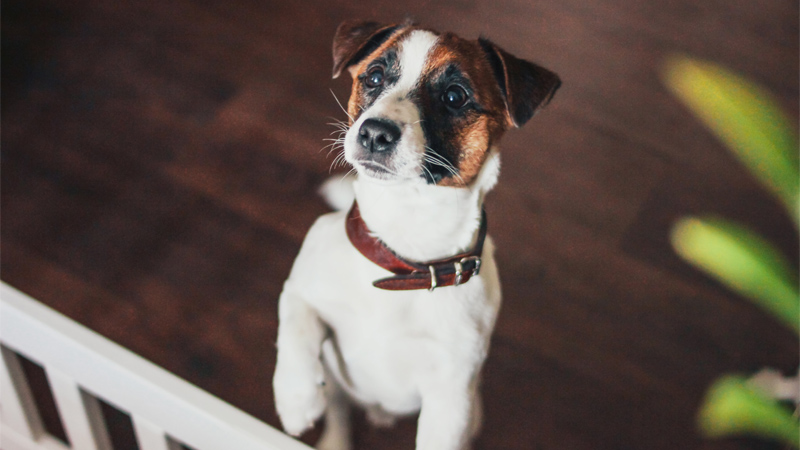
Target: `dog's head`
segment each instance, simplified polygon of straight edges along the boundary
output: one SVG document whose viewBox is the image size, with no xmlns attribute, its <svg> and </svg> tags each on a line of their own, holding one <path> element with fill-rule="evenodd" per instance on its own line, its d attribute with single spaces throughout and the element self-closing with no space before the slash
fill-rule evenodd
<svg viewBox="0 0 800 450">
<path fill-rule="evenodd" d="M 434 185 L 462 187 L 471 184 L 480 171 L 490 151 L 508 128 L 521 126 L 552 98 L 561 83 L 557 75 L 533 63 L 516 58 L 486 39 L 467 40 L 450 33 L 439 33 L 410 24 L 384 25 L 373 22 L 344 22 L 338 28 L 333 42 L 334 79 L 346 68 L 354 79 L 348 106 L 350 125 L 344 141 L 345 159 L 354 166 L 361 176 L 385 180 L 413 180 Z"/>
</svg>

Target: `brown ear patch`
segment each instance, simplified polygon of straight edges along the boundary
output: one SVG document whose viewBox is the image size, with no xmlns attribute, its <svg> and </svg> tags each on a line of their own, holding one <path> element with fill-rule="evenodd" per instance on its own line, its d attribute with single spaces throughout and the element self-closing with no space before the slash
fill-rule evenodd
<svg viewBox="0 0 800 450">
<path fill-rule="evenodd" d="M 396 31 L 402 27 L 398 25 L 382 25 L 376 22 L 352 21 L 345 21 L 338 26 L 333 42 L 333 79 L 338 78 L 344 69 L 359 62 L 375 51 Z"/>
<path fill-rule="evenodd" d="M 533 63 L 518 58 L 506 52 L 487 39 L 480 38 L 478 42 L 484 51 L 494 73 L 498 84 L 504 96 L 511 125 L 519 127 L 528 121 L 536 112 L 550 101 L 561 84 L 560 78 L 554 73 Z"/>
</svg>

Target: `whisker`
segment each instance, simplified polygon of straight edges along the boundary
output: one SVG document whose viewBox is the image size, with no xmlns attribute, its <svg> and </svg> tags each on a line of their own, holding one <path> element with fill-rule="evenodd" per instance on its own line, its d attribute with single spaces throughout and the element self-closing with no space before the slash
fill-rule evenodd
<svg viewBox="0 0 800 450">
<path fill-rule="evenodd" d="M 339 185 L 340 184 L 352 174 L 355 173 L 356 169 L 355 168 L 351 168 L 348 172 L 343 175 L 342 176 L 338 181 Z"/>
<path fill-rule="evenodd" d="M 332 135 L 336 133 L 340 133 L 341 134 L 345 133 L 349 130 L 350 126 L 346 122 L 337 120 L 338 119 L 333 119 L 335 122 L 328 123 L 326 124 L 336 128 L 335 130 L 330 133 Z"/>
<path fill-rule="evenodd" d="M 326 157 L 330 157 L 331 153 L 335 152 L 336 151 L 342 151 L 343 154 L 343 148 L 344 147 L 335 145 L 330 148 L 326 155 Z"/>
<path fill-rule="evenodd" d="M 333 162 L 333 168 L 340 166 L 344 167 L 346 163 L 345 155 L 344 151 L 341 151 L 336 157 Z"/>
<path fill-rule="evenodd" d="M 328 173 L 331 174 L 333 170 L 335 167 L 336 159 L 334 159 L 334 160 L 329 167 Z M 338 159 L 338 156 L 337 157 Z"/>
<path fill-rule="evenodd" d="M 456 177 L 461 178 L 459 174 L 452 168 L 449 166 L 435 160 L 430 160 L 427 162 L 429 162 L 434 165 L 436 165 L 442 167 L 446 170 L 453 176 Z"/>
<path fill-rule="evenodd" d="M 444 168 L 455 178 L 456 178 L 463 183 L 463 180 L 461 176 L 456 173 L 455 173 L 448 167 L 442 165 L 435 162 L 430 161 L 433 165 L 437 165 Z M 426 169 L 424 166 L 422 167 Z"/>
<path fill-rule="evenodd" d="M 442 156 L 435 152 L 432 148 L 425 146 L 425 148 L 431 153 L 425 153 L 424 155 L 439 161 L 444 165 L 445 165 L 454 169 L 456 169 L 455 168 L 452 163 L 451 163 L 446 159 Z"/>
<path fill-rule="evenodd" d="M 428 175 L 429 176 L 431 181 L 434 181 L 435 179 L 431 171 L 423 165 L 422 168 Z"/>
<path fill-rule="evenodd" d="M 327 149 L 329 150 L 327 154 L 328 155 L 339 147 L 344 148 L 345 137 L 341 136 L 337 138 L 326 138 L 322 141 L 330 142 L 319 150 L 321 152 Z"/>
<path fill-rule="evenodd" d="M 466 183 L 460 175 L 454 165 L 448 161 L 442 156 L 438 154 L 431 148 L 426 146 L 425 148 L 430 152 L 423 153 L 423 160 L 435 165 L 445 168 L 451 175 L 459 180 L 462 185 L 466 186 Z"/>
<path fill-rule="evenodd" d="M 331 116 L 327 116 L 327 118 L 336 122 L 344 123 L 345 122 L 335 117 Z"/>
<path fill-rule="evenodd" d="M 342 149 L 332 162 L 329 168 L 329 173 L 330 173 L 335 169 L 340 166 L 344 167 L 346 163 L 345 156 L 343 149 Z"/>
<path fill-rule="evenodd" d="M 342 105 L 342 104 L 336 96 L 333 90 L 331 88 L 330 91 L 337 103 L 344 113 L 347 115 L 351 122 L 354 122 L 353 118 Z"/>
<path fill-rule="evenodd" d="M 341 154 L 344 154 L 344 146 L 342 145 L 336 145 L 332 147 L 332 152 L 333 150 L 340 151 Z M 330 156 L 330 153 L 329 154 Z"/>
<path fill-rule="evenodd" d="M 424 159 L 425 160 L 435 165 L 437 165 L 446 169 L 453 175 L 457 175 L 457 172 L 453 166 L 447 161 L 442 159 L 438 159 L 429 155 L 423 155 Z"/>
<path fill-rule="evenodd" d="M 350 129 L 348 128 L 339 128 L 335 130 L 334 130 L 329 133 L 331 135 L 335 133 L 345 133 Z"/>
<path fill-rule="evenodd" d="M 331 142 L 322 148 L 325 148 L 334 145 L 338 143 L 344 144 L 344 138 L 326 138 L 322 140 L 326 142 Z"/>
</svg>

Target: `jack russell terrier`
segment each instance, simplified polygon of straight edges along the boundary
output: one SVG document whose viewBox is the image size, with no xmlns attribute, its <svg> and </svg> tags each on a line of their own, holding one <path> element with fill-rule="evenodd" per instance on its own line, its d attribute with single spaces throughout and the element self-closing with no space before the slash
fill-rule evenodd
<svg viewBox="0 0 800 450">
<path fill-rule="evenodd" d="M 418 450 L 454 450 L 468 448 L 480 425 L 479 373 L 486 357 L 492 331 L 501 301 L 501 290 L 483 205 L 484 196 L 497 182 L 499 171 L 498 141 L 507 129 L 525 124 L 554 94 L 561 83 L 557 75 L 535 64 L 514 57 L 486 39 L 466 40 L 451 33 L 440 33 L 411 24 L 385 25 L 372 22 L 344 22 L 338 27 L 333 44 L 333 79 L 346 69 L 354 78 L 347 110 L 350 125 L 343 128 L 343 158 L 354 167 L 358 178 L 327 185 L 329 201 L 353 207 L 321 216 L 308 233 L 280 296 L 277 364 L 273 382 L 276 406 L 284 429 L 293 436 L 303 433 L 325 412 L 325 428 L 316 448 L 327 450 L 342 450 L 351 448 L 349 409 L 352 402 L 366 407 L 369 421 L 383 426 L 393 423 L 394 417 L 420 412 L 416 440 Z M 349 201 L 335 198 L 336 190 L 350 189 Z"/>
</svg>

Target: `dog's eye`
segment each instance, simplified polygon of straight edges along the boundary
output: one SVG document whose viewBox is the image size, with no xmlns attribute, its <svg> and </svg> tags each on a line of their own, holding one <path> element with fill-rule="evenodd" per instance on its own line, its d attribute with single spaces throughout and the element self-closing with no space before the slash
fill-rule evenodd
<svg viewBox="0 0 800 450">
<path fill-rule="evenodd" d="M 374 88 L 381 86 L 384 82 L 384 70 L 381 66 L 376 66 L 368 70 L 364 82 L 367 87 Z"/>
<path fill-rule="evenodd" d="M 468 96 L 465 90 L 461 87 L 457 85 L 450 85 L 446 90 L 442 96 L 442 101 L 448 106 L 452 108 L 457 109 L 463 107 L 466 103 L 468 99 Z"/>
</svg>

